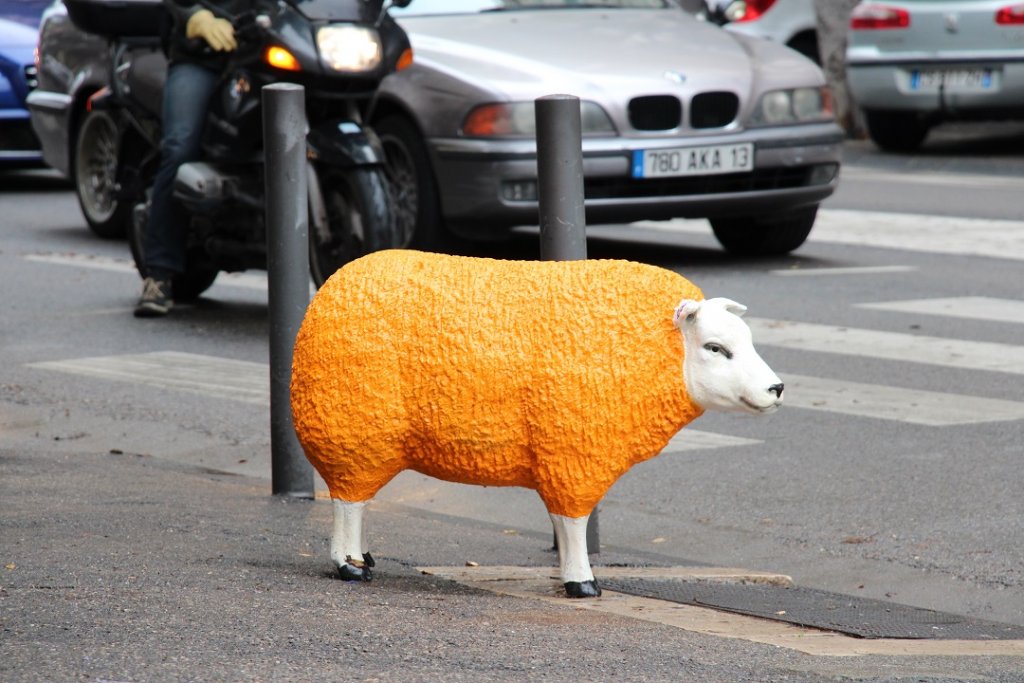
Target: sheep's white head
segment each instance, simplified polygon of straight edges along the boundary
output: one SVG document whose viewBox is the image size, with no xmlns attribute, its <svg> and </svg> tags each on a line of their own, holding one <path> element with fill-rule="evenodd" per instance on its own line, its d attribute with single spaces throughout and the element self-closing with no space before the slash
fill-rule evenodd
<svg viewBox="0 0 1024 683">
<path fill-rule="evenodd" d="M 683 372 L 687 391 L 692 400 L 706 410 L 717 410 L 763 414 L 775 411 L 782 403 L 783 383 L 758 354 L 754 348 L 750 329 L 740 317 L 746 310 L 745 306 L 724 298 L 715 298 L 701 301 L 683 300 L 675 310 L 674 322 L 683 334 L 685 353 Z"/>
</svg>

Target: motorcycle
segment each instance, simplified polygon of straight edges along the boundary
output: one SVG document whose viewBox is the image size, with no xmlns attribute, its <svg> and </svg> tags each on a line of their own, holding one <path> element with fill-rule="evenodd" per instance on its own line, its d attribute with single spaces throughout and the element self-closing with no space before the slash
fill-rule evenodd
<svg viewBox="0 0 1024 683">
<path fill-rule="evenodd" d="M 203 136 L 202 160 L 181 165 L 175 180 L 174 197 L 189 216 L 186 271 L 173 280 L 176 300 L 193 300 L 211 285 L 219 272 L 266 268 L 266 244 L 261 86 L 284 81 L 302 84 L 306 92 L 310 272 L 317 287 L 346 262 L 375 250 L 406 245 L 411 236 L 398 234 L 381 144 L 372 130 L 363 123 L 377 88 L 385 76 L 412 62 L 408 37 L 386 11 L 392 6 L 405 7 L 409 0 L 257 0 L 249 12 L 228 18 L 234 26 L 238 48 L 229 54 L 211 103 Z M 159 161 L 160 103 L 166 66 L 160 33 L 166 19 L 158 14 L 137 15 L 142 5 L 128 6 L 137 13 L 128 21 L 114 21 L 97 8 L 96 0 L 65 0 L 72 21 L 85 30 L 107 35 L 110 48 L 110 85 L 91 96 L 80 131 L 79 154 L 92 129 L 106 127 L 106 139 L 116 139 L 115 198 L 128 221 L 128 239 L 139 273 L 146 276 L 141 246 L 149 209 L 147 194 Z M 148 5 L 150 12 L 163 12 L 161 5 Z M 207 7 L 216 14 L 225 15 L 214 6 Z"/>
</svg>

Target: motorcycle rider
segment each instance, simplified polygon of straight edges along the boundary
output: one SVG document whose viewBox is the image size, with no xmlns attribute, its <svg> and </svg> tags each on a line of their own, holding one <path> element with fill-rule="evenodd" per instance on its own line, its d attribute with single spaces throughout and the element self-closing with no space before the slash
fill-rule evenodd
<svg viewBox="0 0 1024 683">
<path fill-rule="evenodd" d="M 199 159 L 206 111 L 227 54 L 237 48 L 233 25 L 228 20 L 217 16 L 204 5 L 221 8 L 233 16 L 250 8 L 251 0 L 215 0 L 193 5 L 189 0 L 162 0 L 173 21 L 168 50 L 169 66 L 163 91 L 161 156 L 151 193 L 151 205 L 143 239 L 144 280 L 142 293 L 134 312 L 135 317 L 157 317 L 166 315 L 173 305 L 172 279 L 185 270 L 188 218 L 172 197 L 176 173 L 181 164 Z"/>
</svg>

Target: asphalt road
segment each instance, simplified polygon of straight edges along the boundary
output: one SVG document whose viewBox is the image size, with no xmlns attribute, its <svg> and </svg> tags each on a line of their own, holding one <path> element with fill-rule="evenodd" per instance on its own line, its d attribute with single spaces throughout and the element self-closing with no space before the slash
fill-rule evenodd
<svg viewBox="0 0 1024 683">
<path fill-rule="evenodd" d="M 1018 192 L 1024 155 L 1013 128 L 977 143 L 972 130 L 943 133 L 912 158 L 879 155 L 866 143 L 849 144 L 840 192 L 827 202 L 809 243 L 789 257 L 748 261 L 723 254 L 701 221 L 591 228 L 590 256 L 643 260 L 680 271 L 711 296 L 727 296 L 747 305 L 759 350 L 787 384 L 787 407 L 764 419 L 707 414 L 685 430 L 663 455 L 635 468 L 615 486 L 600 508 L 601 540 L 607 555 L 736 566 L 788 574 L 802 585 L 1024 625 L 1024 470 L 1020 466 L 1024 445 L 1024 215 Z M 204 299 L 164 320 L 135 321 L 130 313 L 139 289 L 125 243 L 91 237 L 66 186 L 43 173 L 0 177 L 0 368 L 0 408 L 5 432 L 84 451 L 142 453 L 178 463 L 269 478 L 269 420 L 266 408 L 267 315 L 262 275 L 222 277 Z M 551 528 L 539 500 L 529 491 L 462 488 L 405 473 L 382 492 L 382 500 L 442 518 L 487 523 L 541 540 Z M 537 245 L 526 236 L 489 254 L 529 257 Z M 372 551 L 418 564 L 417 549 L 371 547 Z M 489 562 L 482 552 L 460 546 L 450 563 Z"/>
</svg>

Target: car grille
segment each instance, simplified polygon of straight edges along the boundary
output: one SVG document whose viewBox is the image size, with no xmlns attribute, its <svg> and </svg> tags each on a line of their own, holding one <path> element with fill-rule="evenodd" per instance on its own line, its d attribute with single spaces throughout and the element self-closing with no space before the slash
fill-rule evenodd
<svg viewBox="0 0 1024 683">
<path fill-rule="evenodd" d="M 655 95 L 632 98 L 628 105 L 628 112 L 630 124 L 634 129 L 647 131 L 676 129 L 682 124 L 682 105 L 677 97 L 669 95 Z"/>
<path fill-rule="evenodd" d="M 645 197 L 737 193 L 802 187 L 811 184 L 812 166 L 763 169 L 747 173 L 655 179 L 604 178 L 585 180 L 584 193 L 586 199 L 632 198 Z"/>
<path fill-rule="evenodd" d="M 679 99 L 672 95 L 651 95 L 632 98 L 627 107 L 629 122 L 633 129 L 643 131 L 674 130 L 683 124 L 683 106 Z M 690 102 L 690 126 L 695 129 L 720 128 L 726 126 L 736 119 L 739 108 L 739 99 L 733 92 L 713 91 L 695 95 Z"/>
<path fill-rule="evenodd" d="M 717 128 L 726 126 L 736 118 L 739 107 L 739 99 L 733 92 L 708 92 L 698 94 L 691 100 L 690 123 L 694 129 Z"/>
</svg>

